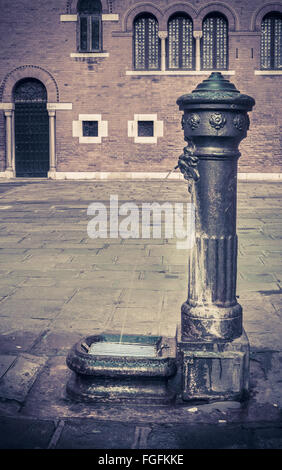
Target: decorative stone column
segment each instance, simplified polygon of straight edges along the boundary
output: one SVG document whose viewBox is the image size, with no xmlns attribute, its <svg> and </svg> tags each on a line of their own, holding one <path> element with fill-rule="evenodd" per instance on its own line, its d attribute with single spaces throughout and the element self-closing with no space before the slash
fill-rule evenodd
<svg viewBox="0 0 282 470">
<path fill-rule="evenodd" d="M 161 40 L 161 71 L 165 71 L 166 69 L 166 39 L 168 35 L 167 31 L 159 31 L 158 35 Z"/>
<path fill-rule="evenodd" d="M 56 172 L 56 155 L 55 134 L 55 121 L 56 111 L 54 110 L 48 110 L 49 120 L 49 147 L 50 165 L 50 169 L 48 173 L 48 177 L 53 178 Z"/>
<path fill-rule="evenodd" d="M 195 66 L 196 71 L 200 71 L 201 69 L 201 46 L 200 41 L 202 37 L 202 31 L 193 31 L 193 35 L 196 41 L 195 54 L 196 61 Z"/>
<path fill-rule="evenodd" d="M 185 137 L 188 144 L 179 160 L 179 166 L 188 182 L 196 212 L 196 229 L 195 244 L 189 256 L 188 298 L 182 307 L 179 337 L 179 352 L 183 375 L 183 399 L 215 397 L 238 397 L 247 389 L 248 377 L 248 341 L 242 327 L 242 307 L 237 301 L 236 290 L 237 260 L 236 209 L 237 181 L 237 162 L 240 155 L 238 148 L 240 141 L 246 137 L 249 126 L 247 111 L 251 110 L 255 103 L 253 98 L 242 94 L 227 80 L 219 73 L 212 73 L 209 78 L 203 81 L 192 93 L 182 96 L 177 100 L 180 110 L 185 111 L 182 120 Z"/>
<path fill-rule="evenodd" d="M 47 109 L 49 116 L 49 151 L 50 169 L 48 173 L 48 177 L 52 179 L 56 179 L 57 160 L 56 155 L 56 112 L 66 110 L 72 110 L 72 103 L 63 102 L 59 103 L 47 102 Z"/>
<path fill-rule="evenodd" d="M 12 146 L 13 138 L 13 113 L 14 113 L 13 109 L 9 109 L 4 111 L 5 116 L 6 120 L 6 165 L 5 176 L 9 177 L 13 177 L 14 176 L 13 167 L 13 144 Z"/>
</svg>

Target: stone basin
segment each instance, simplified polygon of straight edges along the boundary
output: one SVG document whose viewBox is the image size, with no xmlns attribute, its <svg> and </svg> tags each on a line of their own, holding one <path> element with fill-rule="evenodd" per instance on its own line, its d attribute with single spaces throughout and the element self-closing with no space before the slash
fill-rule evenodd
<svg viewBox="0 0 282 470">
<path fill-rule="evenodd" d="M 67 365 L 74 372 L 67 385 L 67 393 L 74 399 L 86 401 L 130 401 L 135 403 L 147 401 L 154 402 L 166 402 L 172 399 L 173 393 L 168 390 L 168 379 L 177 373 L 176 356 L 176 339 L 157 336 L 146 336 L 124 335 L 121 339 L 120 335 L 108 334 L 85 337 L 75 345 L 67 356 Z"/>
</svg>

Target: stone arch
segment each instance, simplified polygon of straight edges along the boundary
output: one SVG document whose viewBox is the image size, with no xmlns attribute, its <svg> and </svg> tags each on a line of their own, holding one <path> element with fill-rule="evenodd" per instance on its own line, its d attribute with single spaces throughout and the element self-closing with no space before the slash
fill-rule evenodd
<svg viewBox="0 0 282 470">
<path fill-rule="evenodd" d="M 59 91 L 58 86 L 55 80 L 51 74 L 47 71 L 41 67 L 32 65 L 25 65 L 18 67 L 7 74 L 3 80 L 0 89 L 0 102 L 13 102 L 13 90 L 16 83 L 20 80 L 24 78 L 33 78 L 37 79 L 43 83 L 46 88 L 49 102 L 59 102 Z"/>
<path fill-rule="evenodd" d="M 134 18 L 138 15 L 142 13 L 149 13 L 155 16 L 158 21 L 159 25 L 159 29 L 162 30 L 162 20 L 163 16 L 162 11 L 158 8 L 152 3 L 146 2 L 147 3 L 142 3 L 127 10 L 123 16 L 122 21 L 122 30 L 124 31 L 131 32 L 133 28 L 133 24 Z"/>
<path fill-rule="evenodd" d="M 181 2 L 183 3 L 176 3 L 168 8 L 164 11 L 164 15 L 162 19 L 164 31 L 167 27 L 167 24 L 169 19 L 173 14 L 178 12 L 185 13 L 192 19 L 192 20 L 194 24 L 194 21 L 197 16 L 197 10 L 194 9 L 190 4 Z"/>
<path fill-rule="evenodd" d="M 203 20 L 207 15 L 211 13 L 216 12 L 223 14 L 226 18 L 228 22 L 229 31 L 239 31 L 240 29 L 239 19 L 238 15 L 233 8 L 226 4 L 221 2 L 214 2 L 216 3 L 211 3 L 199 10 L 197 17 L 195 21 L 194 30 L 202 30 L 202 24 Z"/>
<path fill-rule="evenodd" d="M 253 31 L 260 31 L 261 27 L 261 23 L 264 16 L 269 13 L 274 12 L 281 13 L 282 15 L 282 3 L 270 3 L 263 6 L 264 7 L 259 7 L 254 13 L 251 18 L 250 30 Z"/>
<path fill-rule="evenodd" d="M 76 14 L 77 12 L 77 6 L 78 0 L 67 0 L 66 4 L 66 8 L 65 10 L 67 14 Z M 108 11 L 108 0 L 100 0 L 102 5 L 102 11 L 103 13 L 107 13 Z"/>
</svg>

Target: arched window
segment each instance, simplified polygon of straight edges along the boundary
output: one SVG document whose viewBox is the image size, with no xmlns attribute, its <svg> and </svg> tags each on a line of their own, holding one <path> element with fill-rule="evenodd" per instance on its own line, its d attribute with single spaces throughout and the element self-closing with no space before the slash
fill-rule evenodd
<svg viewBox="0 0 282 470">
<path fill-rule="evenodd" d="M 228 68 L 228 23 L 226 18 L 222 15 L 218 13 L 214 13 L 209 15 L 204 19 L 203 24 L 202 49 L 202 70 L 212 70 L 216 69 L 223 70 Z"/>
<path fill-rule="evenodd" d="M 194 66 L 194 50 L 193 27 L 192 21 L 187 14 L 178 13 L 174 15 L 169 19 L 168 24 L 167 54 L 168 69 L 182 69 L 191 70 Z"/>
<path fill-rule="evenodd" d="M 79 0 L 77 7 L 79 18 L 79 38 L 78 42 L 79 46 L 79 50 L 82 52 L 97 52 L 102 50 L 102 23 L 101 19 L 102 13 L 102 6 L 100 0 Z"/>
<path fill-rule="evenodd" d="M 261 28 L 261 69 L 282 69 L 282 14 L 278 13 L 270 13 L 265 16 L 262 21 Z"/>
<path fill-rule="evenodd" d="M 144 14 L 137 17 L 134 21 L 134 68 L 137 70 L 157 70 L 160 66 L 160 40 L 158 36 L 158 20 L 152 15 L 148 14 Z"/>
</svg>

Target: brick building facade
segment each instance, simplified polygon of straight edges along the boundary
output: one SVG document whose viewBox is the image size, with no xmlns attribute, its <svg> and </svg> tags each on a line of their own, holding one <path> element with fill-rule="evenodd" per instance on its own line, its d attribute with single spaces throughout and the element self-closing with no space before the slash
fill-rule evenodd
<svg viewBox="0 0 282 470">
<path fill-rule="evenodd" d="M 239 173 L 244 174 L 276 174 L 281 172 L 281 134 L 282 22 L 282 3 L 278 1 L 252 0 L 233 0 L 223 1 L 195 0 L 186 1 L 172 0 L 55 0 L 31 2 L 27 0 L 1 0 L 0 101 L 0 175 L 9 177 L 18 176 L 48 176 L 52 178 L 75 178 L 157 176 L 172 169 L 184 146 L 181 115 L 175 101 L 180 95 L 190 92 L 214 70 L 219 70 L 242 92 L 255 97 L 256 105 L 250 116 L 251 122 L 250 132 L 240 147 Z"/>
</svg>

